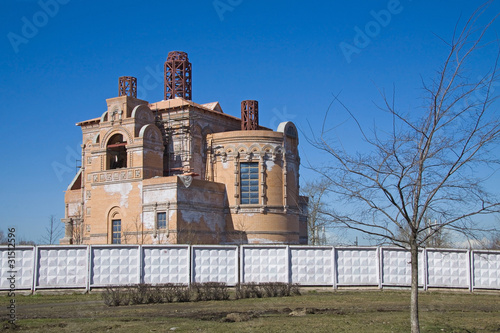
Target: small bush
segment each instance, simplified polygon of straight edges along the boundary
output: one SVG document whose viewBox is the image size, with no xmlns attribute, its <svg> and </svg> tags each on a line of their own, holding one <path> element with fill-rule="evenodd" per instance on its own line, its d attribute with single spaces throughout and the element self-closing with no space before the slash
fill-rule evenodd
<svg viewBox="0 0 500 333">
<path fill-rule="evenodd" d="M 195 296 L 195 301 L 223 300 L 229 299 L 229 293 L 227 289 L 227 285 L 225 283 L 217 282 L 208 282 L 204 283 L 192 283 L 191 287 Z"/>
<path fill-rule="evenodd" d="M 238 299 L 242 299 L 247 298 L 249 297 L 246 291 L 248 290 L 241 284 L 239 282 L 235 287 L 235 298 Z"/>
<path fill-rule="evenodd" d="M 293 296 L 300 296 L 301 294 L 300 289 L 300 285 L 297 283 L 293 284 L 289 284 L 290 288 L 290 294 Z"/>
<path fill-rule="evenodd" d="M 111 306 L 143 304 L 171 302 L 207 301 L 214 300 L 228 300 L 230 296 L 227 285 L 220 282 L 208 282 L 204 283 L 194 283 L 190 286 L 183 284 L 176 284 L 170 283 L 154 285 L 146 284 L 129 285 L 124 287 L 116 286 L 110 286 L 105 289 L 102 295 L 105 305 Z M 237 284 L 235 288 L 235 299 L 271 297 L 279 297 L 295 295 L 300 295 L 299 285 L 279 282 L 270 282 L 261 284 L 253 283 Z"/>
<path fill-rule="evenodd" d="M 177 293 L 177 285 L 172 283 L 167 283 L 158 286 L 159 290 L 159 293 L 161 293 L 163 303 L 164 302 L 170 303 L 174 301 L 175 301 Z"/>
<path fill-rule="evenodd" d="M 215 300 L 228 300 L 230 296 L 228 289 L 226 284 L 222 282 L 210 282 L 206 284 L 209 286 L 207 287 L 211 288 L 212 299 Z"/>
<path fill-rule="evenodd" d="M 129 297 L 127 292 L 124 288 L 117 286 L 108 286 L 101 295 L 104 301 L 104 302 L 107 306 L 111 306 L 128 305 L 129 303 Z"/>
<path fill-rule="evenodd" d="M 191 299 L 191 290 L 187 285 L 179 284 L 175 286 L 175 297 L 178 303 L 179 302 L 189 302 Z"/>
<path fill-rule="evenodd" d="M 165 299 L 163 291 L 163 286 L 159 285 L 155 285 L 157 286 L 151 286 L 149 290 L 149 294 L 148 299 L 149 299 L 151 303 L 163 303 L 165 302 L 164 298 Z"/>
<path fill-rule="evenodd" d="M 134 305 L 136 304 L 140 304 L 144 303 L 147 299 L 148 295 L 147 294 L 149 287 L 145 284 L 139 284 L 137 285 L 131 285 L 127 286 L 127 291 L 129 294 L 130 304 Z"/>
<path fill-rule="evenodd" d="M 251 282 L 250 283 L 238 284 L 236 287 L 236 297 L 237 299 L 242 298 L 261 298 L 264 296 L 265 292 L 262 287 L 258 284 Z"/>
<path fill-rule="evenodd" d="M 280 282 L 269 282 L 260 284 L 252 283 L 238 284 L 235 288 L 235 299 L 250 298 L 273 297 L 282 297 L 294 295 L 300 295 L 299 285 Z"/>
<path fill-rule="evenodd" d="M 275 282 L 271 282 L 267 283 L 263 283 L 261 286 L 264 292 L 266 297 L 276 297 L 279 295 L 280 291 L 279 284 Z"/>
</svg>

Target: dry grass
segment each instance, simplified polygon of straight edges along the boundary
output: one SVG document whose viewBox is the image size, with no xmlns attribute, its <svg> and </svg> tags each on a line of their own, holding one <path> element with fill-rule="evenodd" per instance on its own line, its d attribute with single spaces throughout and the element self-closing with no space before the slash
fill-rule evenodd
<svg viewBox="0 0 500 333">
<path fill-rule="evenodd" d="M 409 325 L 409 291 L 359 291 L 349 290 L 332 292 L 318 291 L 305 291 L 302 296 L 292 297 L 182 303 L 155 304 L 112 307 L 105 307 L 98 292 L 87 295 L 51 295 L 17 296 L 18 331 L 32 332 L 237 332 L 407 332 Z M 500 294 L 489 294 L 458 292 L 425 292 L 420 295 L 422 332 L 500 332 Z M 2 304 L 7 304 L 7 297 L 1 296 Z M 12 331 L 7 329 L 3 322 L 1 331 Z"/>
</svg>

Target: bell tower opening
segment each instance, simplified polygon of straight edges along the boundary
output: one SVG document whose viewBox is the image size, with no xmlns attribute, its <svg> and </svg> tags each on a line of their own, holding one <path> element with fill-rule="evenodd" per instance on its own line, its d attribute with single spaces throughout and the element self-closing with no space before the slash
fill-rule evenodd
<svg viewBox="0 0 500 333">
<path fill-rule="evenodd" d="M 107 169 L 111 169 L 126 168 L 127 166 L 127 152 L 126 148 L 127 142 L 123 138 L 123 134 L 114 134 L 109 140 L 107 144 Z"/>
</svg>

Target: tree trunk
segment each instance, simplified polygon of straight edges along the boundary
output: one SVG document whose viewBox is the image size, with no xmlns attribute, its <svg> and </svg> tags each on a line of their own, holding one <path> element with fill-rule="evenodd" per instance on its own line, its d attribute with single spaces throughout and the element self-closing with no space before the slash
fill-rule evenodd
<svg viewBox="0 0 500 333">
<path fill-rule="evenodd" d="M 410 306 L 411 318 L 411 333 L 420 333 L 419 320 L 418 297 L 418 274 L 419 270 L 418 263 L 418 247 L 415 240 L 411 240 L 410 248 L 411 256 L 411 302 Z"/>
</svg>

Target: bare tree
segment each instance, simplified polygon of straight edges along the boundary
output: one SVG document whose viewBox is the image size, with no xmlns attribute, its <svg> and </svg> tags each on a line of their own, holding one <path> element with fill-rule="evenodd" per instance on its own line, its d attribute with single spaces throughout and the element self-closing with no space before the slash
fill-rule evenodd
<svg viewBox="0 0 500 333">
<path fill-rule="evenodd" d="M 0 245 L 3 245 L 8 243 L 7 240 L 7 238 L 2 230 L 0 230 Z"/>
<path fill-rule="evenodd" d="M 497 232 L 491 236 L 488 242 L 487 249 L 494 250 L 500 250 L 500 233 Z"/>
<path fill-rule="evenodd" d="M 450 231 L 443 227 L 441 223 L 434 219 L 424 217 L 423 222 L 427 231 L 427 234 L 423 232 L 422 236 L 426 236 L 426 240 L 420 244 L 420 246 L 430 248 L 448 248 L 452 246 Z M 406 223 L 399 231 L 396 235 L 395 239 L 405 239 L 411 234 L 409 226 Z M 406 240 L 407 244 L 410 240 Z"/>
<path fill-rule="evenodd" d="M 306 182 L 304 186 L 301 186 L 301 195 L 305 196 L 309 198 L 308 205 L 308 217 L 307 221 L 308 233 L 308 243 L 311 245 L 325 245 L 327 241 L 323 236 L 327 229 L 331 229 L 333 222 L 327 213 L 331 210 L 325 201 L 331 184 L 328 179 L 321 179 L 319 180 Z"/>
<path fill-rule="evenodd" d="M 73 223 L 72 230 L 72 244 L 78 245 L 83 243 L 84 229 L 83 231 L 84 226 L 84 222 L 80 219 L 76 219 L 71 223 Z"/>
<path fill-rule="evenodd" d="M 136 244 L 144 244 L 146 236 L 144 229 L 144 223 L 141 218 L 140 214 L 139 214 L 135 216 L 133 224 L 134 225 L 136 240 Z"/>
<path fill-rule="evenodd" d="M 384 109 L 392 119 L 391 127 L 382 131 L 375 128 L 368 134 L 355 116 L 340 100 L 334 99 L 354 120 L 366 145 L 366 153 L 347 152 L 335 138 L 328 137 L 327 119 L 330 108 L 326 114 L 321 134 L 310 139 L 311 143 L 329 156 L 331 164 L 319 171 L 331 181 L 329 192 L 341 205 L 333 212 L 325 212 L 339 225 L 369 234 L 373 237 L 409 249 L 411 257 L 411 332 L 419 332 L 418 301 L 418 251 L 434 235 L 444 229 L 467 233 L 476 231 L 480 228 L 473 223 L 473 217 L 498 212 L 500 208 L 499 199 L 485 189 L 485 183 L 500 163 L 493 151 L 499 144 L 500 123 L 498 111 L 491 107 L 495 99 L 493 86 L 497 79 L 498 52 L 489 71 L 474 80 L 467 72 L 467 67 L 476 53 L 486 45 L 482 40 L 486 32 L 497 17 L 484 26 L 478 27 L 478 20 L 488 7 L 487 3 L 477 9 L 464 25 L 463 29 L 456 28 L 445 59 L 434 81 L 423 86 L 426 96 L 425 107 L 412 110 L 412 114 L 406 114 L 394 107 L 394 100 L 383 95 Z M 431 226 L 425 220 L 427 216 L 434 216 L 437 222 Z"/>
<path fill-rule="evenodd" d="M 63 231 L 63 226 L 60 222 L 60 221 L 56 219 L 55 215 L 50 215 L 49 218 L 49 223 L 47 227 L 45 229 L 45 234 L 42 236 L 41 243 L 46 244 L 52 245 L 58 243 Z"/>
<path fill-rule="evenodd" d="M 250 229 L 250 223 L 248 223 L 247 218 L 246 216 L 242 215 L 235 215 L 232 217 L 233 223 L 233 230 L 230 235 L 230 242 L 236 244 L 240 245 L 244 244 L 248 244 L 248 235 L 247 233 Z"/>
</svg>

